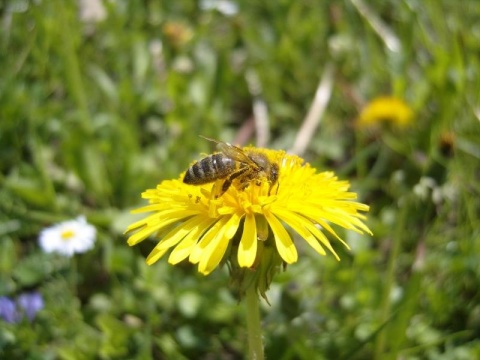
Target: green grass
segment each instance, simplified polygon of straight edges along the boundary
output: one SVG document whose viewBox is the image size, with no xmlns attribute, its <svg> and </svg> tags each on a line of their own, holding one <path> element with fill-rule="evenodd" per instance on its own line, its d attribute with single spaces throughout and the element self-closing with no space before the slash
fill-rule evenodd
<svg viewBox="0 0 480 360">
<path fill-rule="evenodd" d="M 175 178 L 201 153 L 211 152 L 211 146 L 197 135 L 232 141 L 251 116 L 254 97 L 248 87 L 247 72 L 257 75 L 269 117 L 270 147 L 289 149 L 310 107 L 325 66 L 330 63 L 334 69 L 333 93 L 321 123 L 302 156 L 320 170 L 334 170 L 343 179 L 350 180 L 361 201 L 372 206 L 367 221 L 375 236 L 358 236 L 341 232 L 353 248 L 349 253 L 334 244 L 343 260 L 320 256 L 299 243 L 300 260 L 277 278 L 268 294 L 272 306 L 262 308 L 266 357 L 272 359 L 469 359 L 480 358 L 480 124 L 480 1 L 366 1 L 373 15 L 383 22 L 402 45 L 397 51 L 389 50 L 381 35 L 351 1 L 238 1 L 239 12 L 235 17 L 200 9 L 196 1 L 105 2 L 106 19 L 90 23 L 80 20 L 76 2 L 9 0 L 0 7 L 0 295 L 13 296 L 34 289 L 41 292 L 46 304 L 33 323 L 8 324 L 0 320 L 0 357 L 39 359 L 188 359 L 192 358 L 243 359 L 246 341 L 243 308 L 228 289 L 228 276 L 225 268 L 203 278 L 191 264 L 172 267 L 163 259 L 150 268 L 143 261 L 154 242 L 129 249 L 123 231 L 133 219 L 128 210 L 144 204 L 139 194 L 164 179 Z M 95 249 L 69 260 L 41 253 L 36 241 L 42 228 L 83 213 L 99 232 Z M 415 122 L 405 130 L 384 127 L 375 133 L 356 129 L 353 124 L 363 105 L 380 95 L 392 95 L 405 99 L 415 112 Z M 434 185 L 422 188 L 426 178 Z"/>
</svg>

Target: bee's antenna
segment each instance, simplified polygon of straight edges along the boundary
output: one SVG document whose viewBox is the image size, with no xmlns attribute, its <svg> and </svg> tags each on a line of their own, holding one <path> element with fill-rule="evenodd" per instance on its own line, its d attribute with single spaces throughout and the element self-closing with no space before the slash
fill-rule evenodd
<svg viewBox="0 0 480 360">
<path fill-rule="evenodd" d="M 211 138 L 206 137 L 202 135 L 199 135 L 199 137 L 200 137 L 208 141 L 209 141 L 213 142 L 218 143 L 218 141 Z"/>
</svg>

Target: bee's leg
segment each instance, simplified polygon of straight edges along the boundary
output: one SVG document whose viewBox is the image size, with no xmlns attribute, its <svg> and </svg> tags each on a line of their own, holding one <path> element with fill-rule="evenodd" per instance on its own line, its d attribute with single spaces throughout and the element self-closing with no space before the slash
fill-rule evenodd
<svg viewBox="0 0 480 360">
<path fill-rule="evenodd" d="M 228 178 L 222 182 L 217 182 L 214 184 L 212 192 L 213 192 L 214 196 L 215 200 L 216 199 L 222 196 L 228 189 L 231 185 L 232 181 Z"/>
<path fill-rule="evenodd" d="M 234 180 L 238 177 L 245 173 L 248 169 L 248 167 L 242 167 L 236 171 L 226 178 L 222 185 L 220 193 L 215 195 L 215 199 L 223 195 L 229 188 Z"/>
<path fill-rule="evenodd" d="M 272 188 L 276 185 L 276 189 L 275 194 L 278 193 L 279 185 L 280 185 L 278 181 L 277 180 L 276 184 L 270 184 L 272 185 L 270 186 L 268 195 L 270 196 L 271 194 Z"/>
<path fill-rule="evenodd" d="M 212 193 L 214 198 L 216 199 L 220 197 L 224 193 L 223 188 L 224 180 L 216 180 L 212 188 Z"/>
<path fill-rule="evenodd" d="M 222 192 L 221 194 L 225 193 L 231 185 L 232 183 L 232 179 L 230 178 L 228 178 L 223 182 L 222 187 Z"/>
<path fill-rule="evenodd" d="M 244 177 L 242 180 L 242 189 L 246 189 L 250 184 L 252 181 L 254 182 L 256 186 L 261 186 L 262 182 L 260 179 L 259 179 L 255 177 L 259 174 L 256 172 L 252 172 L 249 174 L 244 176 Z"/>
</svg>

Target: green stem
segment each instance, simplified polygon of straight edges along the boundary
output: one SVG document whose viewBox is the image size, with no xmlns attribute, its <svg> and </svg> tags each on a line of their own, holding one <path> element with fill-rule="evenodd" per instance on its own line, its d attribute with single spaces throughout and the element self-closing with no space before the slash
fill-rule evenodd
<svg viewBox="0 0 480 360">
<path fill-rule="evenodd" d="M 264 358 L 262 335 L 261 325 L 260 320 L 259 301 L 259 297 L 256 291 L 255 286 L 249 286 L 246 292 L 246 307 L 247 329 L 248 333 L 249 353 L 249 359 L 254 360 L 263 360 Z"/>
<path fill-rule="evenodd" d="M 83 133 L 83 135 L 91 136 L 93 132 L 86 93 L 83 81 L 79 58 L 78 54 L 76 33 L 74 33 L 75 25 L 72 21 L 70 11 L 65 2 L 61 0 L 56 0 L 56 6 L 58 13 L 58 18 L 62 28 L 61 38 L 62 44 L 63 57 L 65 65 L 65 73 L 66 83 L 70 94 L 79 112 L 79 116 Z"/>
<path fill-rule="evenodd" d="M 37 169 L 41 177 L 43 187 L 45 196 L 48 197 L 48 203 L 52 206 L 55 213 L 57 213 L 59 209 L 58 205 L 57 198 L 53 182 L 49 173 L 47 165 L 43 155 L 43 149 L 40 145 L 40 142 L 36 131 L 34 125 L 34 115 L 29 116 L 28 141 L 32 156 Z"/>
<path fill-rule="evenodd" d="M 391 315 L 391 303 L 390 298 L 395 282 L 395 270 L 399 253 L 401 248 L 402 234 L 406 224 L 406 217 L 408 213 L 408 202 L 405 202 L 399 212 L 399 217 L 397 223 L 397 227 L 393 240 L 392 248 L 389 256 L 385 278 L 385 282 L 382 297 L 382 301 L 380 311 L 380 326 L 383 326 L 388 320 Z M 385 326 L 378 335 L 375 345 L 374 360 L 381 360 L 386 359 L 384 352 L 387 328 Z"/>
<path fill-rule="evenodd" d="M 357 178 L 362 179 L 366 177 L 367 169 L 366 160 L 366 156 L 362 156 L 357 159 L 356 164 Z M 360 131 L 356 131 L 355 134 L 356 135 L 355 142 L 355 150 L 358 157 L 358 154 L 362 154 L 366 145 L 365 137 L 363 133 Z"/>
<path fill-rule="evenodd" d="M 70 278 L 72 294 L 75 296 L 77 295 L 78 283 L 78 268 L 77 261 L 75 257 L 76 256 L 72 256 L 71 261 L 70 274 Z"/>
</svg>

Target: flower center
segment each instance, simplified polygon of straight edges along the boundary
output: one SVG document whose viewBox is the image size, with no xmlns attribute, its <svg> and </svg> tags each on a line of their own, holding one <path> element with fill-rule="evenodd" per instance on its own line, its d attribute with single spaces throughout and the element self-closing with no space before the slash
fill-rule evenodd
<svg viewBox="0 0 480 360">
<path fill-rule="evenodd" d="M 62 240 L 67 241 L 69 241 L 74 235 L 75 234 L 73 230 L 69 229 L 62 231 L 61 236 Z"/>
</svg>

